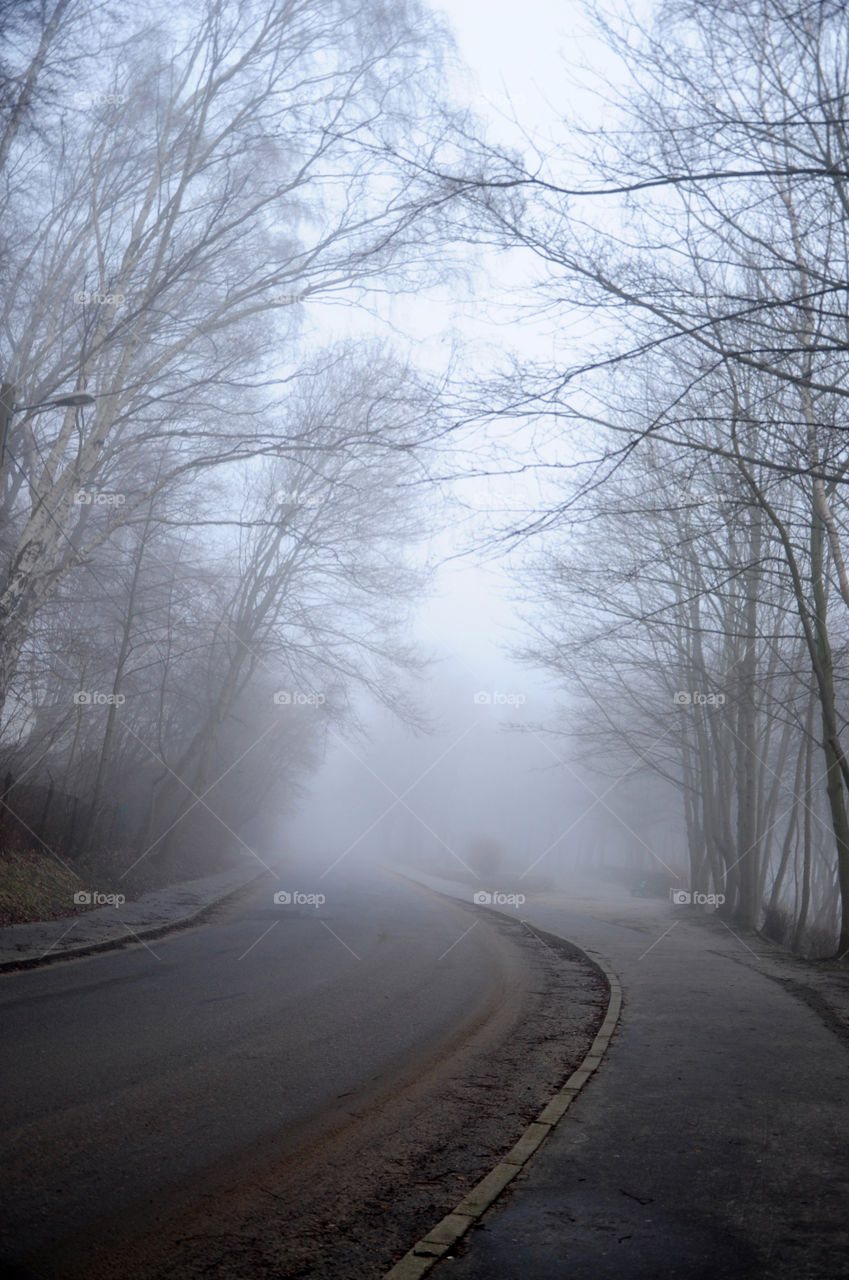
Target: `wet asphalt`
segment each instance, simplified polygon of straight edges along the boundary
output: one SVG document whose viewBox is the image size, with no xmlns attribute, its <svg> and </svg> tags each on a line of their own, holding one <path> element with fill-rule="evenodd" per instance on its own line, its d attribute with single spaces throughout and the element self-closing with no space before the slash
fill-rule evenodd
<svg viewBox="0 0 849 1280">
<path fill-rule="evenodd" d="M 499 930 L 476 926 L 469 905 L 464 908 L 387 876 L 334 874 L 318 884 L 305 872 L 260 881 L 217 919 L 149 944 L 0 977 L 0 1275 L 38 1277 L 41 1257 L 61 1255 L 64 1242 L 107 1242 L 113 1225 L 189 1193 L 210 1170 L 248 1160 L 268 1141 L 280 1152 L 319 1137 L 340 1113 L 415 1075 L 479 1020 L 498 993 L 505 942 Z M 297 900 L 297 894 L 324 894 L 324 903 Z M 274 902 L 274 892 L 291 895 L 292 902 Z"/>
</svg>

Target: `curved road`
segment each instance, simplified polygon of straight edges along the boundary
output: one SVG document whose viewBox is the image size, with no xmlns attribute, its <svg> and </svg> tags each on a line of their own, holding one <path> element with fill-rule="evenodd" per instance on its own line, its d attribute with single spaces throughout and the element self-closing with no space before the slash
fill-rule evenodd
<svg viewBox="0 0 849 1280">
<path fill-rule="evenodd" d="M 407 1080 L 419 1079 L 497 1014 L 513 981 L 511 943 L 468 909 L 391 878 L 337 876 L 314 886 L 302 871 L 276 886 L 269 877 L 207 924 L 149 944 L 0 978 L 3 1032 L 0 1065 L 2 1124 L 0 1266 L 4 1275 L 27 1277 L 61 1275 L 65 1248 L 107 1250 L 111 1223 L 155 1221 L 158 1207 L 201 1192 L 209 1179 L 272 1146 L 277 1157 L 319 1137 Z M 282 887 L 327 895 L 323 906 L 275 904 L 272 892 Z"/>
</svg>

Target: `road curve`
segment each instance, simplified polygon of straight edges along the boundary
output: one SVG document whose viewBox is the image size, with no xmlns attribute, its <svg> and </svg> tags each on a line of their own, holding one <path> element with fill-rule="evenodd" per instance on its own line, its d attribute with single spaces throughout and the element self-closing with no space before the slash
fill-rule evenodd
<svg viewBox="0 0 849 1280">
<path fill-rule="evenodd" d="M 461 1255 L 439 1264 L 432 1275 L 443 1280 L 637 1280 L 842 1280 L 849 1275 L 849 1231 L 845 1222 L 849 1177 L 845 1135 L 849 1132 L 849 1043 L 843 973 L 831 974 L 843 1016 L 831 1016 L 820 993 L 829 971 L 795 961 L 763 941 L 695 908 L 636 898 L 614 885 L 576 879 L 566 891 L 527 902 L 526 918 L 605 957 L 621 980 L 625 1002 L 622 1020 L 605 1059 L 540 1151 L 461 1245 Z"/>
<path fill-rule="evenodd" d="M 6 1276 L 61 1276 L 65 1253 L 105 1252 L 113 1225 L 155 1220 L 158 1208 L 198 1194 L 220 1168 L 232 1169 L 271 1148 L 278 1155 L 317 1141 L 354 1108 L 359 1113 L 406 1081 L 420 1078 L 500 1013 L 513 977 L 510 941 L 468 910 L 389 877 L 335 875 L 320 884 L 262 882 L 208 924 L 151 944 L 0 978 L 2 1132 L 0 1263 Z M 324 905 L 276 904 L 272 893 L 281 889 L 325 893 Z"/>
</svg>

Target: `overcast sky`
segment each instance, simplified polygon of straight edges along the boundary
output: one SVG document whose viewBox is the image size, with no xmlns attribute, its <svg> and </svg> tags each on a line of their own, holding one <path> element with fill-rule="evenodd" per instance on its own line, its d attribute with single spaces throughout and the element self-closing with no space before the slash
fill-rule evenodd
<svg viewBox="0 0 849 1280">
<path fill-rule="evenodd" d="M 547 129 L 552 119 L 551 104 L 564 97 L 565 66 L 579 52 L 575 34 L 585 25 L 580 4 L 565 0 L 445 0 L 437 8 L 446 16 L 473 81 L 468 86 L 476 111 L 493 117 L 493 132 L 508 137 L 513 134 L 509 119 L 514 114 L 533 129 Z M 419 629 L 425 641 L 444 647 L 478 676 L 483 687 L 516 678 L 516 667 L 501 652 L 516 621 L 504 576 L 494 564 L 485 569 L 467 562 L 447 566 L 440 575 L 441 590 L 422 612 Z M 475 317 L 474 303 L 463 308 L 462 336 L 473 341 L 476 326 L 480 328 L 481 350 L 507 342 L 521 346 L 515 327 L 498 334 Z M 522 682 L 528 682 L 530 673 L 522 672 Z M 405 307 L 404 299 L 398 300 L 399 311 Z"/>
<path fill-rule="evenodd" d="M 564 105 L 564 55 L 569 63 L 576 58 L 586 24 L 581 5 L 570 0 L 445 0 L 437 8 L 447 16 L 462 57 L 476 78 L 484 95 L 493 106 L 507 108 L 507 95 L 522 119 L 538 123 L 550 117 L 548 102 Z"/>
<path fill-rule="evenodd" d="M 446 718 L 446 732 L 427 739 L 420 747 L 400 747 L 404 732 L 375 715 L 372 743 L 334 746 L 312 787 L 313 795 L 291 827 L 294 846 L 343 850 L 349 840 L 366 853 L 382 845 L 382 836 L 369 825 L 386 807 L 385 781 L 391 759 L 403 766 L 391 785 L 400 791 L 438 759 L 431 781 L 438 789 L 452 774 L 468 790 L 474 758 L 485 753 L 492 795 L 479 805 L 483 825 L 488 811 L 493 834 L 500 829 L 510 845 L 509 817 L 499 811 L 505 771 L 527 791 L 549 787 L 564 793 L 574 789 L 568 770 L 549 772 L 556 759 L 535 735 L 498 746 L 500 722 L 550 722 L 559 695 L 545 675 L 520 664 L 509 654 L 509 645 L 518 643 L 522 625 L 516 614 L 517 583 L 508 579 L 505 563 L 490 555 L 485 562 L 473 557 L 450 561 L 439 572 L 435 592 L 422 602 L 413 628 L 422 648 L 437 658 L 430 684 L 419 690 L 423 707 Z M 565 114 L 592 118 L 596 99 L 579 86 L 590 78 L 578 68 L 583 61 L 610 77 L 600 45 L 590 40 L 581 4 L 548 0 L 446 0 L 439 6 L 454 31 L 460 57 L 470 70 L 456 90 L 490 125 L 490 136 L 509 143 L 522 141 L 511 121 L 514 116 L 530 132 L 560 138 Z M 528 262 L 511 261 L 493 254 L 496 289 L 486 274 L 467 292 L 456 278 L 426 292 L 389 294 L 378 304 L 391 326 L 383 336 L 411 343 L 411 356 L 437 372 L 443 368 L 453 332 L 467 349 L 463 365 L 484 376 L 511 348 L 530 358 L 552 359 L 554 338 L 548 324 L 510 323 L 513 305 L 507 283 L 523 281 Z M 535 499 L 535 480 L 525 492 L 521 481 L 465 483 L 456 490 L 468 506 L 466 518 L 447 533 L 436 530 L 430 548 L 436 558 L 452 555 L 471 536 L 477 502 L 518 509 Z M 546 848 L 562 817 L 558 803 L 535 806 L 550 813 L 540 830 L 527 836 L 527 854 Z M 307 323 L 357 328 L 364 320 L 355 313 L 336 308 L 312 312 Z M 521 705 L 474 705 L 477 691 L 524 700 Z M 445 806 L 434 796 L 432 822 Z M 447 745 L 468 732 L 461 749 Z M 409 799 L 426 803 L 418 788 Z M 475 802 L 470 798 L 470 821 L 474 820 Z M 336 815 L 347 815 L 342 829 Z"/>
</svg>

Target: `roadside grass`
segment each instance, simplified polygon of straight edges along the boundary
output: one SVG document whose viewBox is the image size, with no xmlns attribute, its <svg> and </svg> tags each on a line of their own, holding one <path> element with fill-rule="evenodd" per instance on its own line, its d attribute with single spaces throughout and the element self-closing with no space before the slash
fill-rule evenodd
<svg viewBox="0 0 849 1280">
<path fill-rule="evenodd" d="M 48 853 L 30 848 L 6 848 L 0 848 L 0 926 L 78 914 L 84 909 L 74 904 L 74 892 L 87 887 L 77 875 Z"/>
<path fill-rule="evenodd" d="M 145 892 L 214 873 L 233 865 L 235 860 L 232 856 L 226 857 L 223 849 L 215 849 L 213 857 L 207 848 L 207 859 L 173 858 L 166 867 L 146 859 L 129 874 L 124 869 L 133 856 L 126 848 L 109 847 L 89 848 L 84 856 L 75 856 L 71 867 L 67 858 L 56 857 L 46 848 L 35 847 L 26 833 L 8 827 L 4 830 L 0 820 L 0 927 L 85 914 L 97 905 L 75 904 L 74 895 L 77 891 L 120 892 L 131 900 Z"/>
</svg>

